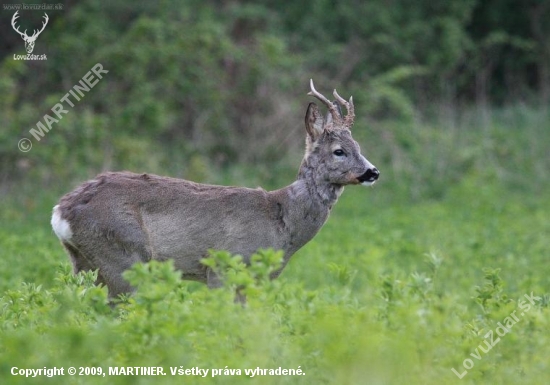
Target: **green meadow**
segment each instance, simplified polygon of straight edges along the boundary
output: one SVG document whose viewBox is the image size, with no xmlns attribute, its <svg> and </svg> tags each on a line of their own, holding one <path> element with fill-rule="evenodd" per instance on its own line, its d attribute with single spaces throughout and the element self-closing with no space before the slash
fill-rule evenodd
<svg viewBox="0 0 550 385">
<path fill-rule="evenodd" d="M 515 128 L 511 119 L 502 119 L 488 132 L 464 128 L 464 137 L 446 150 L 428 146 L 410 149 L 407 159 L 432 151 L 446 158 L 425 157 L 415 164 L 416 174 L 403 173 L 374 143 L 364 143 L 367 156 L 381 169 L 382 177 L 373 187 L 348 187 L 319 235 L 295 255 L 281 276 L 272 282 L 265 278 L 281 256 L 274 251 L 262 251 L 248 269 L 237 258 L 218 251 L 211 258 L 226 277 L 225 288 L 211 291 L 201 284 L 181 280 L 169 263 L 136 266 L 126 277 L 139 288 L 133 296 L 122 298 L 115 307 L 108 305 L 106 288 L 93 286 L 93 273 L 73 277 L 70 263 L 49 225 L 51 209 L 60 194 L 72 188 L 73 184 L 49 189 L 34 189 L 32 181 L 20 182 L 21 193 L 8 193 L 2 201 L 0 236 L 0 375 L 3 383 L 113 383 L 153 383 L 370 384 L 543 384 L 550 380 L 549 360 L 550 352 L 550 272 L 548 266 L 550 223 L 550 196 L 546 180 L 536 179 L 534 170 L 545 165 L 544 146 L 528 135 L 548 136 L 539 124 Z M 407 140 L 431 142 L 420 135 L 441 136 L 440 126 L 410 127 Z M 481 146 L 462 175 L 452 159 L 477 143 Z M 64 376 L 28 378 L 18 369 L 64 368 Z M 245 307 L 233 302 L 235 286 L 244 286 L 249 299 Z M 135 375 L 133 367 L 161 367 L 165 375 Z M 442 161 L 450 162 L 437 179 L 425 173 Z M 69 367 L 76 367 L 77 375 L 66 374 Z M 292 181 L 292 172 L 280 177 Z M 243 170 L 218 178 L 230 178 Z M 488 143 L 502 137 L 500 143 Z"/>
</svg>

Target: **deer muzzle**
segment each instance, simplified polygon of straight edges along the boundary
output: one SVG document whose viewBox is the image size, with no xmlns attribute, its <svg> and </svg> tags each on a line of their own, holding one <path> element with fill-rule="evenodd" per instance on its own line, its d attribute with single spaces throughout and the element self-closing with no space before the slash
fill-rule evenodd
<svg viewBox="0 0 550 385">
<path fill-rule="evenodd" d="M 373 167 L 368 169 L 367 170 L 364 174 L 363 174 L 357 178 L 360 184 L 367 186 L 374 184 L 379 177 L 380 173 L 377 168 Z"/>
</svg>

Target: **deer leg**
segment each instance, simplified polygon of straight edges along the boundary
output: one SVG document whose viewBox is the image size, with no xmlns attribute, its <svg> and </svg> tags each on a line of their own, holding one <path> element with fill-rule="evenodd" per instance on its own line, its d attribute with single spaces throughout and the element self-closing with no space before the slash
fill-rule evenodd
<svg viewBox="0 0 550 385">
<path fill-rule="evenodd" d="M 223 286 L 221 279 L 218 274 L 217 274 L 210 268 L 208 268 L 206 272 L 207 280 L 207 285 L 210 289 L 219 288 Z"/>
<path fill-rule="evenodd" d="M 75 256 L 71 253 L 72 260 L 79 259 L 75 266 L 75 272 L 77 268 L 98 269 L 98 282 L 105 284 L 108 288 L 110 298 L 114 298 L 123 293 L 132 293 L 134 289 L 122 276 L 123 272 L 129 269 L 136 263 L 143 263 L 151 260 L 151 254 L 150 247 L 144 242 L 147 238 L 136 225 L 130 230 L 120 227 L 115 231 L 101 233 L 92 238 L 78 239 L 78 250 L 80 254 Z M 85 259 L 80 257 L 85 255 Z M 121 231 L 122 228 L 127 231 Z"/>
<path fill-rule="evenodd" d="M 222 281 L 218 274 L 216 274 L 211 268 L 207 268 L 207 286 L 211 289 L 219 288 L 223 286 Z M 246 295 L 242 291 L 243 287 L 237 287 L 235 294 L 234 302 L 240 304 L 244 306 L 246 303 Z"/>
<path fill-rule="evenodd" d="M 135 263 L 144 262 L 142 255 L 136 252 L 132 252 L 130 253 L 125 253 L 123 258 L 114 258 L 105 263 L 102 263 L 99 270 L 108 288 L 109 294 L 109 298 L 116 298 L 118 295 L 126 293 L 131 293 L 136 290 L 123 278 L 122 274 L 127 270 L 131 268 Z"/>
<path fill-rule="evenodd" d="M 63 246 L 64 246 L 68 253 L 73 266 L 73 270 L 74 274 L 78 274 L 82 271 L 86 272 L 95 270 L 97 267 L 94 268 L 92 261 L 88 258 L 79 250 L 69 243 L 63 242 Z M 97 285 L 101 284 L 105 285 L 105 281 L 101 275 L 99 271 L 97 277 L 95 284 Z"/>
</svg>

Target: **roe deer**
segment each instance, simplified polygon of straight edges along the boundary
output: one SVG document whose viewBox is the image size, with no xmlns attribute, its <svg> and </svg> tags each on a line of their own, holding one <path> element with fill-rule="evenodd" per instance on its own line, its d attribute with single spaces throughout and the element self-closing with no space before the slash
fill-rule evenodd
<svg viewBox="0 0 550 385">
<path fill-rule="evenodd" d="M 346 185 L 353 184 L 371 185 L 379 178 L 379 171 L 361 154 L 358 143 L 352 138 L 350 130 L 354 120 L 354 106 L 351 96 L 348 102 L 334 91 L 335 102 L 331 102 L 316 90 L 310 80 L 310 94 L 321 101 L 329 110 L 324 118 L 315 103 L 310 103 L 305 117 L 306 149 L 296 180 L 289 186 L 270 192 L 260 189 L 209 185 L 155 175 L 124 172 L 109 172 L 101 174 L 62 197 L 54 208 L 51 223 L 54 231 L 68 252 L 76 272 L 98 269 L 98 283 L 106 284 L 111 298 L 121 293 L 132 292 L 132 287 L 122 278 L 122 273 L 137 262 L 173 259 L 176 268 L 182 271 L 182 278 L 206 282 L 210 288 L 221 286 L 220 278 L 211 270 L 201 263 L 201 259 L 207 257 L 209 249 L 225 250 L 243 256 L 245 262 L 249 262 L 249 257 L 260 248 L 271 248 L 285 251 L 282 266 L 271 277 L 277 277 L 292 255 L 314 237 L 326 221 L 332 208 Z M 341 106 L 347 109 L 346 117 L 342 115 Z"/>
</svg>

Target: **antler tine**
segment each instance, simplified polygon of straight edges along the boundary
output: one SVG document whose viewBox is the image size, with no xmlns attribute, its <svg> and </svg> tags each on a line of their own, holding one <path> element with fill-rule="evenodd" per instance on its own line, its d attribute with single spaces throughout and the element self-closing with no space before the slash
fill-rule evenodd
<svg viewBox="0 0 550 385">
<path fill-rule="evenodd" d="M 45 22 L 41 22 L 43 23 L 42 28 L 38 31 L 34 30 L 33 37 L 36 36 L 40 35 L 45 28 L 49 20 L 49 18 L 45 12 L 45 15 L 42 17 L 45 18 Z"/>
<path fill-rule="evenodd" d="M 337 93 L 336 89 L 334 89 L 333 94 L 335 98 L 336 98 L 339 103 L 345 106 L 348 111 L 349 109 L 349 102 L 344 99 Z"/>
<path fill-rule="evenodd" d="M 310 78 L 310 87 L 311 91 L 307 94 L 315 97 L 325 104 L 325 105 L 329 110 L 331 114 L 334 121 L 341 121 L 341 117 L 335 105 L 331 102 L 324 96 L 315 89 L 312 78 L 311 80 Z"/>
<path fill-rule="evenodd" d="M 346 117 L 344 119 L 344 124 L 350 128 L 353 124 L 355 115 L 354 113 L 354 109 L 353 100 L 351 96 L 349 102 L 347 101 L 343 98 L 337 93 L 336 89 L 334 89 L 333 94 L 339 103 L 345 106 L 347 111 Z"/>
<path fill-rule="evenodd" d="M 23 33 L 19 31 L 19 27 L 16 27 L 16 19 L 19 18 L 18 11 L 16 11 L 12 18 L 11 22 L 13 29 L 17 32 L 22 36 L 26 35 L 26 31 L 25 29 L 25 33 Z"/>
</svg>

